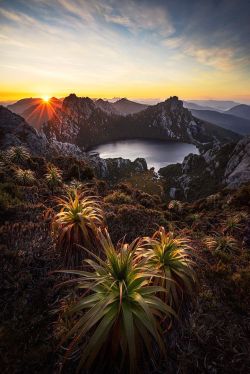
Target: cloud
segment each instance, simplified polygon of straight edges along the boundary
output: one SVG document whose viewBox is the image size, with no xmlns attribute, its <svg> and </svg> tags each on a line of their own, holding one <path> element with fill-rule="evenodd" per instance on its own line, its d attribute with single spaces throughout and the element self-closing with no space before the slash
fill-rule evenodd
<svg viewBox="0 0 250 374">
<path fill-rule="evenodd" d="M 129 0 L 121 2 L 114 1 L 110 2 L 110 5 L 104 4 L 102 2 L 98 2 L 98 6 L 100 10 L 101 10 L 106 21 L 112 23 L 120 25 L 127 27 L 130 31 L 134 33 L 142 31 L 147 32 L 155 32 L 162 36 L 166 36 L 170 35 L 174 32 L 174 28 L 169 15 L 167 9 L 152 2 L 148 3 Z"/>
<path fill-rule="evenodd" d="M 62 90 L 69 87 L 98 87 L 105 83 L 105 87 L 117 89 L 117 81 L 121 89 L 131 83 L 136 91 L 136 86 L 149 87 L 161 87 L 163 91 L 170 84 L 180 86 L 199 85 L 217 83 L 223 76 L 224 82 L 232 82 L 232 77 L 244 76 L 242 87 L 246 86 L 247 78 L 241 71 L 248 68 L 249 60 L 249 24 L 246 10 L 241 5 L 245 0 L 218 0 L 215 7 L 214 1 L 189 0 L 29 0 L 2 0 L 0 9 L 1 27 L 0 43 L 2 52 L 1 57 L 1 74 L 7 88 L 10 82 L 17 82 L 37 81 L 37 87 L 48 77 L 48 85 L 61 85 Z"/>
</svg>

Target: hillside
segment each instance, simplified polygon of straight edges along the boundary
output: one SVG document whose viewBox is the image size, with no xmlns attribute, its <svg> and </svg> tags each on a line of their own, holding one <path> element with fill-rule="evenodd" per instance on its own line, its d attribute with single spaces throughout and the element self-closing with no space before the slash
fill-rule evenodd
<svg viewBox="0 0 250 374">
<path fill-rule="evenodd" d="M 8 109 L 17 114 L 21 114 L 30 107 L 31 107 L 40 103 L 41 102 L 41 98 L 25 98 L 20 100 L 10 105 L 8 105 Z"/>
<path fill-rule="evenodd" d="M 245 118 L 236 117 L 235 115 L 224 113 L 220 113 L 216 111 L 202 110 L 191 109 L 192 114 L 196 117 L 202 120 L 207 122 L 212 123 L 223 128 L 237 133 L 242 135 L 246 135 L 250 134 L 250 120 L 244 119 Z"/>
<path fill-rule="evenodd" d="M 234 107 L 227 111 L 226 114 L 231 114 L 238 117 L 244 118 L 248 120 L 250 120 L 250 106 L 248 105 L 242 104 Z"/>
<path fill-rule="evenodd" d="M 248 342 L 246 319 L 250 304 L 249 293 L 249 251 L 250 239 L 249 216 L 250 187 L 247 185 L 235 190 L 222 190 L 216 195 L 209 196 L 192 203 L 185 203 L 171 208 L 152 172 L 137 173 L 136 179 L 122 178 L 123 183 L 107 181 L 96 179 L 84 163 L 77 165 L 73 158 L 61 157 L 50 160 L 62 173 L 62 181 L 52 190 L 43 174 L 48 171 L 49 163 L 45 158 L 32 156 L 28 159 L 10 164 L 8 168 L 1 170 L 0 195 L 1 249 L 1 279 L 0 283 L 1 297 L 4 307 L 0 310 L 1 326 L 1 362 L 0 367 L 9 373 L 60 373 L 63 361 L 63 370 L 68 373 L 75 372 L 79 361 L 77 350 L 64 361 L 66 342 L 61 349 L 61 339 L 74 321 L 64 316 L 64 311 L 82 296 L 81 292 L 62 283 L 73 278 L 55 271 L 64 268 L 64 254 L 56 245 L 56 238 L 51 229 L 51 225 L 59 209 L 55 199 L 64 196 L 76 183 L 79 189 L 88 187 L 100 199 L 99 206 L 104 210 L 105 222 L 114 244 L 126 235 L 126 242 L 130 242 L 139 236 L 152 235 L 159 225 L 174 233 L 175 237 L 188 241 L 189 247 L 188 254 L 192 257 L 198 282 L 194 292 L 182 301 L 178 320 L 174 318 L 171 323 L 164 318 L 164 337 L 168 354 L 160 356 L 155 343 L 150 355 L 145 351 L 142 362 L 142 373 L 150 373 L 157 368 L 157 372 L 210 372 L 213 367 L 213 372 L 246 373 L 249 365 Z M 36 178 L 28 185 L 15 178 L 15 171 L 17 167 L 31 170 Z M 212 239 L 217 239 L 217 247 L 212 245 Z M 114 370 L 115 363 L 112 359 L 110 370 Z M 102 366 L 108 357 L 106 353 Z M 232 225 L 232 218 L 236 224 Z"/>
</svg>

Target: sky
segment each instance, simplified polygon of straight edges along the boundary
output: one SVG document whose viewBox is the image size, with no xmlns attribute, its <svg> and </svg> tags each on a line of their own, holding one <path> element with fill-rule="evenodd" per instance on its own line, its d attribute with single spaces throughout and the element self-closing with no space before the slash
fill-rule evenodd
<svg viewBox="0 0 250 374">
<path fill-rule="evenodd" d="M 109 98 L 114 97 L 126 97 L 134 99 L 165 98 L 176 95 L 184 99 L 231 99 L 241 102 L 250 102 L 250 0 L 244 0 L 12 0 L 0 0 L 0 100 L 11 100 L 27 97 L 53 96 L 62 97 L 72 93 L 82 96 Z"/>
</svg>

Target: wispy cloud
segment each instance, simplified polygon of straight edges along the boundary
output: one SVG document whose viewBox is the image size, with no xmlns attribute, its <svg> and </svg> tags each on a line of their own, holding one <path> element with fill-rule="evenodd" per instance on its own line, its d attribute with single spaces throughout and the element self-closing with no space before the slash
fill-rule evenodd
<svg viewBox="0 0 250 374">
<path fill-rule="evenodd" d="M 2 84 L 6 87 L 12 82 L 23 87 L 28 82 L 46 86 L 57 85 L 63 91 L 71 89 L 88 90 L 92 87 L 116 91 L 118 86 L 126 92 L 128 86 L 139 85 L 143 91 L 146 86 L 149 93 L 160 89 L 160 95 L 174 87 L 185 89 L 206 86 L 211 90 L 219 80 L 224 82 L 233 82 L 235 87 L 236 76 L 244 90 L 249 80 L 247 73 L 250 55 L 249 46 L 249 22 L 246 9 L 241 5 L 248 0 L 219 0 L 215 6 L 213 1 L 183 0 L 126 0 L 122 1 L 114 0 L 2 0 L 0 11 L 1 32 L 0 39 L 1 51 L 0 72 L 3 78 Z"/>
</svg>

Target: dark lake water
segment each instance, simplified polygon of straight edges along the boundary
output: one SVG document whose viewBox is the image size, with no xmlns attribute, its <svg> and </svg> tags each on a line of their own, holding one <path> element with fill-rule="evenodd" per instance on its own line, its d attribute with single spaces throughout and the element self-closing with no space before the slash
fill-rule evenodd
<svg viewBox="0 0 250 374">
<path fill-rule="evenodd" d="M 194 145 L 186 143 L 181 143 L 170 141 L 149 140 L 135 139 L 131 139 L 129 140 L 122 140 L 108 143 L 97 146 L 91 149 L 91 153 L 94 152 L 99 153 L 101 158 L 115 158 L 120 157 L 129 159 L 133 161 L 138 157 L 145 158 L 149 168 L 154 166 L 157 172 L 161 167 L 180 162 L 182 162 L 189 153 L 199 154 L 198 149 Z"/>
</svg>

